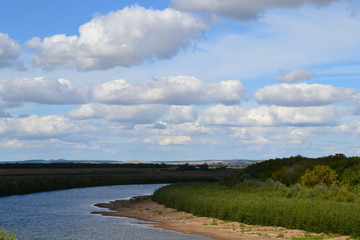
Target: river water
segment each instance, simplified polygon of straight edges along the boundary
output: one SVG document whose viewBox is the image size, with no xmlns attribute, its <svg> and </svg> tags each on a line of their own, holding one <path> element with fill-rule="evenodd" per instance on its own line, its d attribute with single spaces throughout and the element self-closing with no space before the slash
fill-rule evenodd
<svg viewBox="0 0 360 240">
<path fill-rule="evenodd" d="M 175 240 L 210 240 L 210 238 L 153 228 L 149 225 L 145 224 L 136 224 L 141 221 L 135 219 L 115 217 L 106 217 L 89 213 L 93 211 L 105 210 L 93 206 L 97 203 L 104 203 L 115 200 L 128 199 L 134 196 L 146 195 L 150 195 L 157 189 L 164 185 L 158 184 L 152 184 L 150 185 L 127 185 L 96 187 L 56 191 L 8 197 L 0 197 L 0 228 L 4 228 L 9 232 L 15 232 L 19 240 L 160 240 L 164 239 Z"/>
</svg>

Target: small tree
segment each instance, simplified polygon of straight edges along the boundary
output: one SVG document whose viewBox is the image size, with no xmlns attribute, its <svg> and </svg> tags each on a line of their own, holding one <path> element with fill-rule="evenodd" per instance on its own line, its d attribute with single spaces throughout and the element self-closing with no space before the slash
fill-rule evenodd
<svg viewBox="0 0 360 240">
<path fill-rule="evenodd" d="M 192 165 L 188 164 L 190 163 L 186 163 L 177 167 L 176 171 L 192 171 L 196 170 L 196 167 Z"/>
<path fill-rule="evenodd" d="M 0 240 L 17 240 L 17 238 L 15 234 L 13 233 L 9 233 L 9 234 L 5 231 L 6 230 L 1 228 L 0 231 Z"/>
<path fill-rule="evenodd" d="M 203 171 L 207 171 L 209 168 L 208 164 L 206 163 L 203 164 L 198 166 L 198 169 Z"/>
<path fill-rule="evenodd" d="M 307 169 L 305 173 L 300 179 L 301 184 L 308 187 L 313 187 L 319 184 L 323 184 L 328 186 L 332 184 L 338 183 L 337 179 L 338 175 L 336 171 L 331 169 L 330 167 L 323 165 L 317 165 L 312 169 L 314 170 Z"/>
</svg>

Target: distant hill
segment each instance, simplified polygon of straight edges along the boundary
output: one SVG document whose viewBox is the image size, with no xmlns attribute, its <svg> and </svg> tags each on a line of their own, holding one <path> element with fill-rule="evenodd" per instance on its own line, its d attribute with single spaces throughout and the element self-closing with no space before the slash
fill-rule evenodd
<svg viewBox="0 0 360 240">
<path fill-rule="evenodd" d="M 168 164 L 177 164 L 175 165 L 183 164 L 187 163 L 193 165 L 205 164 L 206 163 L 209 165 L 222 165 L 220 164 L 227 166 L 237 166 L 241 165 L 242 166 L 252 164 L 258 162 L 257 160 L 236 159 L 235 159 L 231 160 L 198 160 L 180 161 L 162 161 L 163 163 Z M 154 162 L 157 163 L 162 163 L 160 162 Z"/>
</svg>

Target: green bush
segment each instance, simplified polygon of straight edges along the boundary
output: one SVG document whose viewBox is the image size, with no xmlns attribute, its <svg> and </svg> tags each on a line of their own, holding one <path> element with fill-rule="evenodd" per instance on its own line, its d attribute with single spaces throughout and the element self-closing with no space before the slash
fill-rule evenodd
<svg viewBox="0 0 360 240">
<path fill-rule="evenodd" d="M 16 240 L 17 238 L 15 234 L 14 233 L 10 233 L 8 234 L 5 229 L 1 228 L 0 229 L 0 240 Z"/>
<path fill-rule="evenodd" d="M 337 179 L 338 175 L 336 171 L 331 169 L 330 167 L 323 165 L 316 165 L 312 170 L 308 169 L 307 169 L 305 173 L 300 179 L 301 184 L 305 186 L 312 187 L 313 187 L 320 184 L 321 185 L 325 185 L 330 186 L 330 185 L 338 183 Z"/>
</svg>

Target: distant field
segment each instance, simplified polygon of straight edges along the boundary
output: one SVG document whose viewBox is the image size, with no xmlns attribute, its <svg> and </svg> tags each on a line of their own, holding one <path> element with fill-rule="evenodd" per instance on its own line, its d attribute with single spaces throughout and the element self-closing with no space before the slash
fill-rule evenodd
<svg viewBox="0 0 360 240">
<path fill-rule="evenodd" d="M 169 166 L 162 164 L 129 164 L 125 165 L 113 164 L 22 164 L 9 164 L 7 165 L 0 165 L 0 196 L 37 192 L 61 189 L 80 187 L 126 184 L 169 183 L 195 181 L 217 181 L 237 173 L 242 170 L 236 169 L 217 169 L 201 170 L 177 171 L 177 166 Z"/>
</svg>

